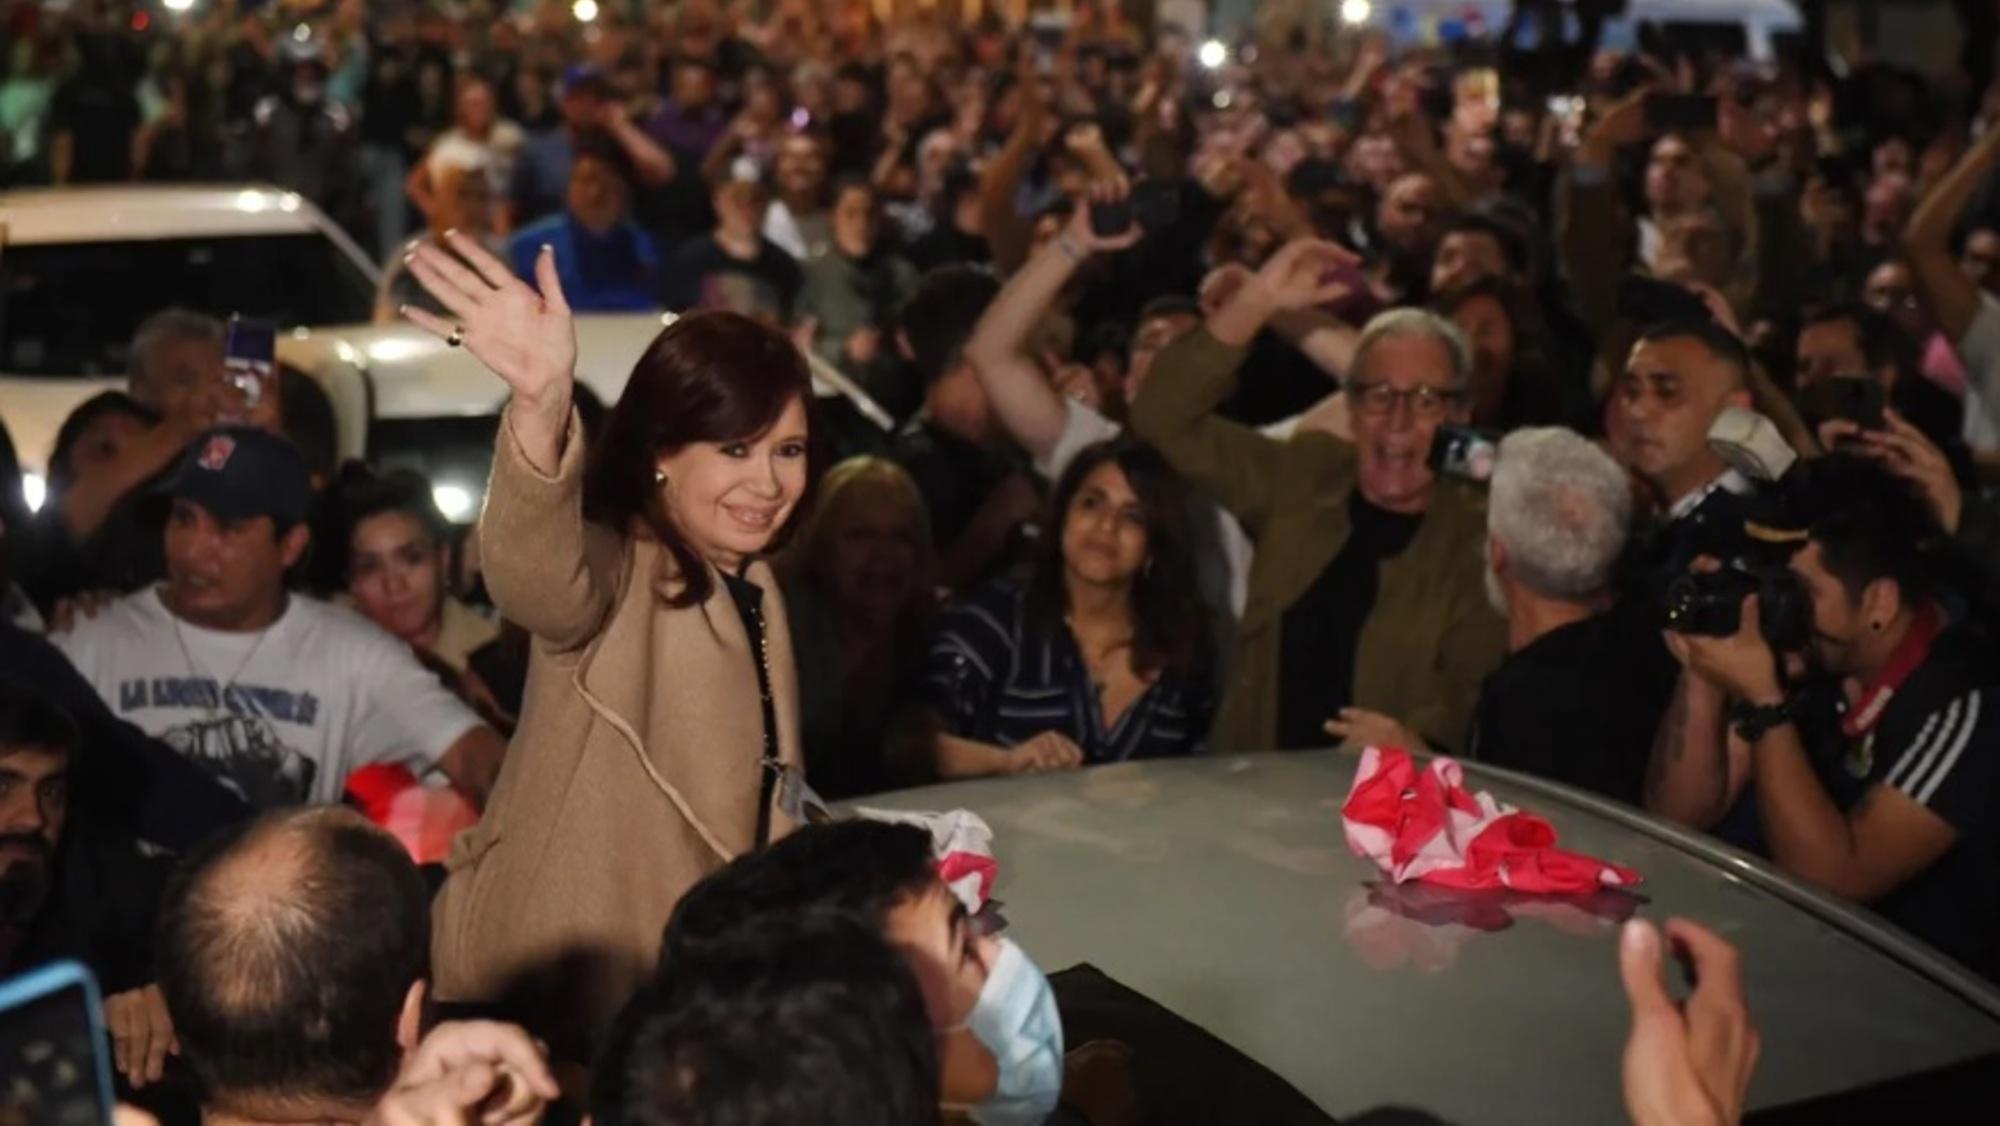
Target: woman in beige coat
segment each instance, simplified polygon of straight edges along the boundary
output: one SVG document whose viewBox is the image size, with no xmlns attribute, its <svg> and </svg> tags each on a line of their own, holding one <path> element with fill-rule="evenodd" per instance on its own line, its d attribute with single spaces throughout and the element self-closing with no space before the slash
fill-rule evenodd
<svg viewBox="0 0 2000 1126">
<path fill-rule="evenodd" d="M 440 1001 L 488 1003 L 543 1035 L 559 1058 L 581 1061 L 625 999 L 651 972 L 672 905 L 701 876 L 787 827 L 779 807 L 798 792 L 797 688 L 786 615 L 769 567 L 758 558 L 787 520 L 806 485 L 806 363 L 786 337 L 735 314 L 694 314 L 664 330 L 638 362 L 589 459 L 570 402 L 576 351 L 573 327 L 547 247 L 536 264 L 538 292 L 468 239 L 449 239 L 458 260 L 432 246 L 418 250 L 410 268 L 455 319 L 407 309 L 410 319 L 480 359 L 509 385 L 479 537 L 487 585 L 500 611 L 535 635 L 521 721 L 482 821 L 456 841 L 435 912 L 434 985 Z"/>
</svg>

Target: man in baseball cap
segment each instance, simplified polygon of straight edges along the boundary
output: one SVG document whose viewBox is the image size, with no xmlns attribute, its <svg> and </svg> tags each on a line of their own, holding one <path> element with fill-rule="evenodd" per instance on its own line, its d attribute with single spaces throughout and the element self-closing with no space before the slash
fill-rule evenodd
<svg viewBox="0 0 2000 1126">
<path fill-rule="evenodd" d="M 234 522 L 268 516 L 281 536 L 307 520 L 312 497 L 309 472 L 300 451 L 287 439 L 256 427 L 228 426 L 210 429 L 198 436 L 183 453 L 175 469 L 162 483 L 159 490 L 176 501 L 196 504 L 222 520 Z"/>
<path fill-rule="evenodd" d="M 481 801 L 497 772 L 505 741 L 420 665 L 408 646 L 353 611 L 287 591 L 287 575 L 308 551 L 311 495 L 306 461 L 288 440 L 254 427 L 229 426 L 206 430 L 193 440 L 159 488 L 172 502 L 163 537 L 166 581 L 116 600 L 53 640 L 113 711 L 220 777 L 258 809 L 339 800 L 348 773 L 375 763 L 403 765 L 417 775 L 436 768 L 475 801 Z"/>
</svg>

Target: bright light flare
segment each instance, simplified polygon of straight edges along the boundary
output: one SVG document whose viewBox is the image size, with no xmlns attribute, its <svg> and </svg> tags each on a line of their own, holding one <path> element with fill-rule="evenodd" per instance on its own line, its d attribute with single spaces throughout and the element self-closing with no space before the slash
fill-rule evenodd
<svg viewBox="0 0 2000 1126">
<path fill-rule="evenodd" d="M 42 475 L 32 472 L 24 472 L 21 477 L 21 490 L 22 498 L 30 512 L 38 512 L 47 501 L 47 481 Z"/>
<path fill-rule="evenodd" d="M 475 507 L 475 497 L 472 490 L 460 484 L 442 483 L 433 487 L 433 500 L 441 515 L 454 523 L 464 523 L 472 514 Z"/>
<path fill-rule="evenodd" d="M 195 0 L 162 0 L 163 6 L 166 10 L 176 13 L 184 13 L 189 11 L 193 8 Z"/>
<path fill-rule="evenodd" d="M 1222 67 L 1228 58 L 1228 47 L 1218 39 L 1210 39 L 1203 42 L 1197 52 L 1197 59 L 1203 67 L 1212 70 Z"/>
<path fill-rule="evenodd" d="M 1368 0 L 1340 0 L 1339 13 L 1342 21 L 1351 24 L 1359 24 L 1366 23 L 1372 15 L 1372 3 Z"/>
<path fill-rule="evenodd" d="M 588 23 L 595 21 L 599 14 L 600 9 L 597 0 L 576 0 L 571 9 L 575 19 L 581 22 Z"/>
</svg>

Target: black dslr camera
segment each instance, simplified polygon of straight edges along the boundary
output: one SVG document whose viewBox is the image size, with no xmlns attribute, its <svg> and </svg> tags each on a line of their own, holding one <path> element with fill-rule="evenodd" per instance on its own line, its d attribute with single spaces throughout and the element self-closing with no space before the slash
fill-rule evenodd
<svg viewBox="0 0 2000 1126">
<path fill-rule="evenodd" d="M 1758 594 L 1761 631 L 1774 652 L 1795 652 L 1804 649 L 1812 636 L 1812 611 L 1810 599 L 1797 578 L 1783 562 L 1753 562 L 1739 557 L 1717 571 L 1684 574 L 1671 581 L 1665 593 L 1666 628 L 1681 633 L 1702 636 L 1726 637 L 1734 635 L 1741 626 L 1741 605 L 1747 594 Z"/>
</svg>

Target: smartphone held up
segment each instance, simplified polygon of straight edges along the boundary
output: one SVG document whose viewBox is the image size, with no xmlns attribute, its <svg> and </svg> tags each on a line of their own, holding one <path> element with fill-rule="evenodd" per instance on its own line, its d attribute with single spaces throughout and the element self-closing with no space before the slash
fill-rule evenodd
<svg viewBox="0 0 2000 1126">
<path fill-rule="evenodd" d="M 267 396 L 276 393 L 276 326 L 269 322 L 235 316 L 228 322 L 224 346 L 224 375 L 226 386 L 236 394 L 230 413 L 240 416 L 235 421 L 241 421 L 257 410 Z"/>
</svg>

